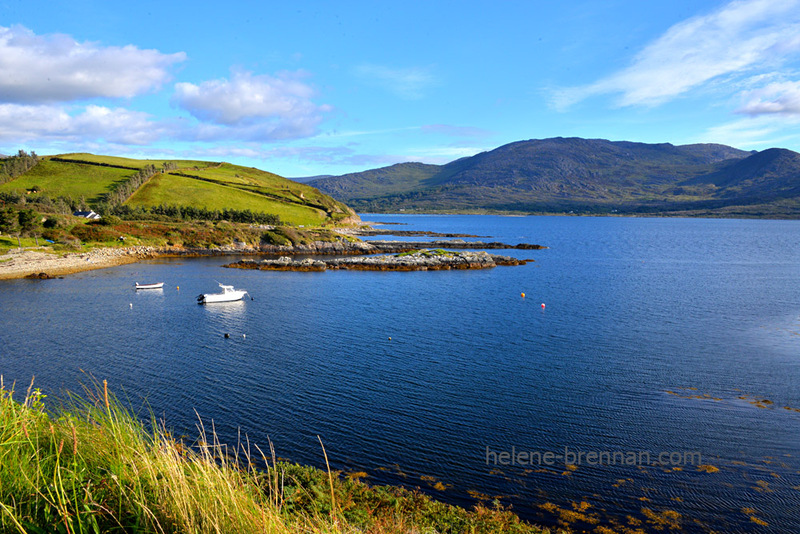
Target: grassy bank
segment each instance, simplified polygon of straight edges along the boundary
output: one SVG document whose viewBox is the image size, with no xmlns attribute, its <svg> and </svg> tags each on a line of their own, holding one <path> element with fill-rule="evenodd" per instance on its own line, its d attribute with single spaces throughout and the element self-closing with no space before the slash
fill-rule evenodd
<svg viewBox="0 0 800 534">
<path fill-rule="evenodd" d="M 274 453 L 240 445 L 226 446 L 201 427 L 197 440 L 190 444 L 175 438 L 152 416 L 144 420 L 122 405 L 102 386 L 79 396 L 69 396 L 56 411 L 46 411 L 42 393 L 29 387 L 22 400 L 14 400 L 14 390 L 0 384 L 0 529 L 4 532 L 143 532 L 231 533 L 260 532 L 461 532 L 480 533 L 497 532 L 538 533 L 549 532 L 526 524 L 508 511 L 478 507 L 470 511 L 437 502 L 422 494 L 396 487 L 372 487 L 359 481 L 358 476 L 344 477 L 339 473 L 275 461 Z"/>
</svg>

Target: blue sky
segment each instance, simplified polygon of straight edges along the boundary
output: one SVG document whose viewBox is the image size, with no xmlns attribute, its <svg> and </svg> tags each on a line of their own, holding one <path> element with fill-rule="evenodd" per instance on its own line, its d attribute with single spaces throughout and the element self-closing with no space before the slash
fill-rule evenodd
<svg viewBox="0 0 800 534">
<path fill-rule="evenodd" d="M 537 1 L 315 2 L 180 2 L 69 0 L 0 0 L 0 153 L 12 153 L 21 148 L 43 154 L 86 152 L 148 158 L 168 157 L 227 161 L 271 171 L 288 177 L 346 173 L 408 161 L 443 163 L 519 140 L 563 136 L 680 144 L 714 142 L 754 151 L 776 146 L 800 151 L 800 0 L 541 2 Z"/>
</svg>

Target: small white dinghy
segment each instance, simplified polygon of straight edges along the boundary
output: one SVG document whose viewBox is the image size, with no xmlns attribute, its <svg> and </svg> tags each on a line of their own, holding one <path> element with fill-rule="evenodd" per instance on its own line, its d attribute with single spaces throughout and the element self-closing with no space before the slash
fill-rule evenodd
<svg viewBox="0 0 800 534">
<path fill-rule="evenodd" d="M 141 284 L 137 282 L 136 284 L 135 282 L 135 289 L 137 290 L 154 289 L 162 289 L 164 285 L 164 283 L 163 282 L 157 283 Z"/>
<path fill-rule="evenodd" d="M 238 290 L 233 288 L 235 286 L 218 283 L 223 292 L 219 293 L 199 294 L 196 301 L 200 304 L 237 301 L 243 299 L 244 295 L 249 295 L 246 290 Z"/>
</svg>

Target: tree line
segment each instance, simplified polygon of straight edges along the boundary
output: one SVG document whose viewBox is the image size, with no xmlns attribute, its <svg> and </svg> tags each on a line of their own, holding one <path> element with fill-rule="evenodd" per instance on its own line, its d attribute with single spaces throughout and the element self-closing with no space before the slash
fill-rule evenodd
<svg viewBox="0 0 800 534">
<path fill-rule="evenodd" d="M 101 201 L 97 211 L 103 213 L 107 212 L 114 207 L 122 204 L 129 198 L 157 172 L 156 166 L 149 164 L 144 167 L 124 180 L 116 183 L 111 186 L 111 190 L 101 196 Z"/>
<path fill-rule="evenodd" d="M 252 211 L 248 209 L 242 210 L 227 208 L 220 210 L 192 206 L 162 205 L 149 208 L 141 206 L 118 205 L 110 206 L 102 214 L 111 214 L 126 220 L 141 220 L 184 221 L 198 220 L 214 222 L 223 221 L 251 224 L 278 225 L 282 224 L 278 215 Z M 68 195 L 61 195 L 57 197 L 50 197 L 45 194 L 27 195 L 13 191 L 0 193 L 0 209 L 15 207 L 16 212 L 28 206 L 34 207 L 42 213 L 47 213 L 69 215 L 78 210 L 89 210 L 89 205 L 85 197 L 75 198 Z"/>
<path fill-rule="evenodd" d="M 33 151 L 29 154 L 23 150 L 19 150 L 17 155 L 5 158 L 0 165 L 0 184 L 7 182 L 23 174 L 35 166 L 40 160 L 39 156 Z"/>
<path fill-rule="evenodd" d="M 148 208 L 140 206 L 132 207 L 128 205 L 118 205 L 111 208 L 110 213 L 123 219 L 130 220 L 199 220 L 215 222 L 222 221 L 251 224 L 280 225 L 281 221 L 278 215 L 252 211 L 248 209 L 241 210 L 226 208 L 221 210 L 209 209 L 193 206 L 161 205 Z"/>
<path fill-rule="evenodd" d="M 158 172 L 165 172 L 176 169 L 178 166 L 176 162 L 165 162 L 161 169 L 157 169 L 154 164 L 148 164 L 126 179 L 112 185 L 111 190 L 101 196 L 101 200 L 98 206 L 98 212 L 103 213 L 111 212 L 115 208 L 125 203 L 132 195 Z"/>
<path fill-rule="evenodd" d="M 0 192 L 0 208 L 7 206 L 19 206 L 34 205 L 40 211 L 45 213 L 64 214 L 71 214 L 77 210 L 88 210 L 89 206 L 88 202 L 84 196 L 77 198 L 67 195 L 61 195 L 53 197 L 41 193 L 32 195 L 27 195 L 14 191 Z"/>
</svg>

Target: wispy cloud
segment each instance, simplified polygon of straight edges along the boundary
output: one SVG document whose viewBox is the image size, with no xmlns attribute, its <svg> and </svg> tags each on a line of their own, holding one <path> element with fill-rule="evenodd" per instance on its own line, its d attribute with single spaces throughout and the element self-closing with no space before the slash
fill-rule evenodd
<svg viewBox="0 0 800 534">
<path fill-rule="evenodd" d="M 552 102 L 556 108 L 564 109 L 588 97 L 603 94 L 619 94 L 618 106 L 656 106 L 682 95 L 713 79 L 726 75 L 745 75 L 778 67 L 787 57 L 796 55 L 800 50 L 800 0 L 736 0 L 709 14 L 694 17 L 675 25 L 636 55 L 631 65 L 619 72 L 589 85 L 562 89 L 553 94 Z"/>
<path fill-rule="evenodd" d="M 694 140 L 694 142 L 713 142 L 726 144 L 730 146 L 751 148 L 781 146 L 788 142 L 796 142 L 800 137 L 795 128 L 800 125 L 800 115 L 786 117 L 782 122 L 775 121 L 773 117 L 766 115 L 746 117 L 709 128 L 703 135 Z"/>
<path fill-rule="evenodd" d="M 789 81 L 772 83 L 763 88 L 754 90 L 745 94 L 745 103 L 737 112 L 749 115 L 781 115 L 800 116 L 800 81 Z"/>
<path fill-rule="evenodd" d="M 484 138 L 490 136 L 491 132 L 482 128 L 459 126 L 440 124 L 434 124 L 430 125 L 425 125 L 420 128 L 423 133 L 429 133 L 445 135 L 451 137 L 464 139 L 477 138 Z"/>
<path fill-rule="evenodd" d="M 438 80 L 429 68 L 421 67 L 395 68 L 373 64 L 363 64 L 356 67 L 355 72 L 361 79 L 381 87 L 402 99 L 409 100 L 417 100 L 424 97 L 426 90 L 438 84 Z"/>
<path fill-rule="evenodd" d="M 371 136 L 415 130 L 419 130 L 421 128 L 417 126 L 409 126 L 405 127 L 392 128 L 369 130 L 335 130 L 324 134 L 324 137 L 331 138 L 345 138 L 350 137 Z"/>
<path fill-rule="evenodd" d="M 155 50 L 143 50 L 131 45 L 122 47 L 105 47 L 95 43 L 77 41 L 67 35 L 57 34 L 37 35 L 23 26 L 0 27 L 0 102 L 37 104 L 72 101 L 95 98 L 126 98 L 136 96 L 158 88 L 170 78 L 169 67 L 186 59 L 183 52 L 165 54 Z"/>
</svg>

